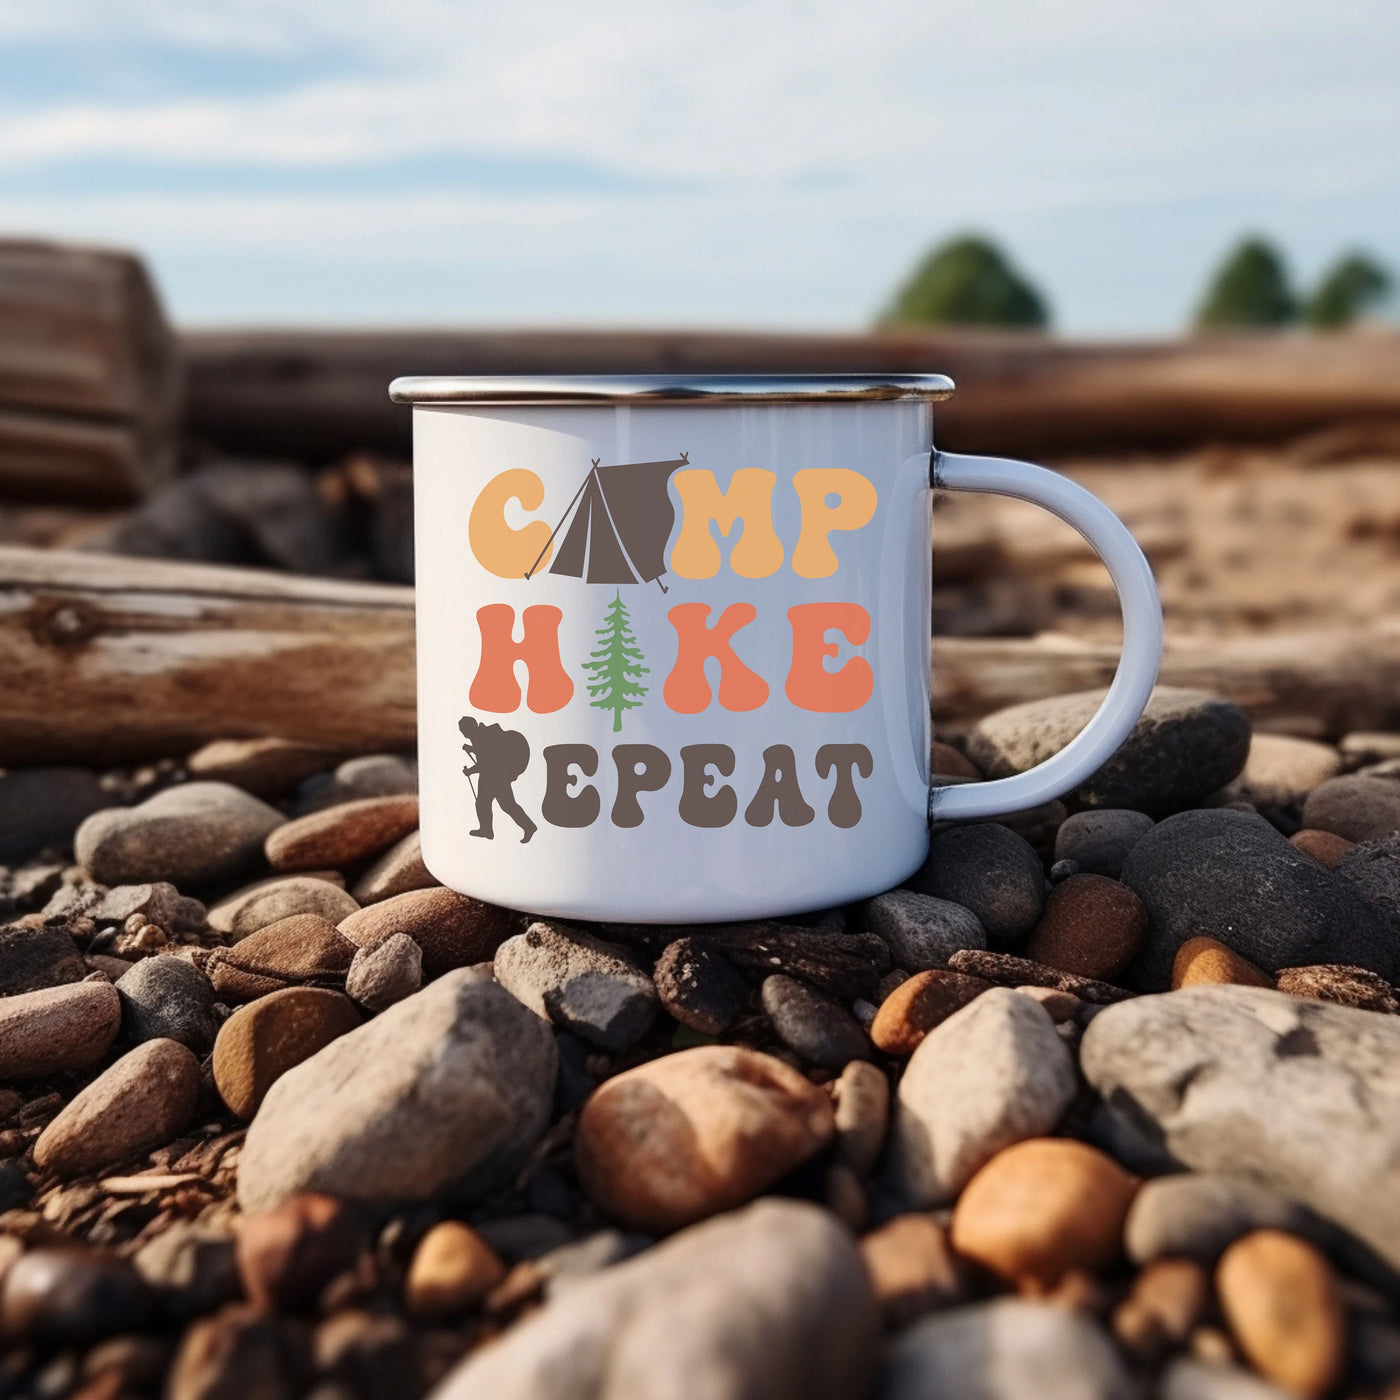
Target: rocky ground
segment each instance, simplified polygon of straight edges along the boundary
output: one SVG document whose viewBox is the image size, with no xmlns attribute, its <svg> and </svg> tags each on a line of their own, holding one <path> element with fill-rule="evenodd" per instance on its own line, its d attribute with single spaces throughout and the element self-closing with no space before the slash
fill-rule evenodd
<svg viewBox="0 0 1400 1400">
<path fill-rule="evenodd" d="M 275 741 L 230 741 L 136 772 L 17 770 L 0 777 L 0 1394 L 45 1396 L 376 1400 L 871 1397 L 1223 1400 L 1400 1395 L 1400 734 L 1352 735 L 1336 746 L 1251 731 L 1242 710 L 1204 695 L 1163 690 L 1117 759 L 1069 799 L 1003 822 L 936 828 L 929 863 L 903 887 L 845 909 L 763 924 L 673 927 L 571 926 L 485 905 L 437 886 L 419 859 L 414 767 L 395 754 L 342 758 Z M 1086 702 L 1070 697 L 990 716 L 935 765 L 963 782 L 1022 768 L 1075 726 Z"/>
</svg>

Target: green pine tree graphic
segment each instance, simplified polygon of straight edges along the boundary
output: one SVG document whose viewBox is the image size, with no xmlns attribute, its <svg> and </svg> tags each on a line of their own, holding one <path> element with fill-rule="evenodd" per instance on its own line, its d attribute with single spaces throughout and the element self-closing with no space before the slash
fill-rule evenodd
<svg viewBox="0 0 1400 1400">
<path fill-rule="evenodd" d="M 623 711 L 641 706 L 641 697 L 647 693 L 647 687 L 640 683 L 640 677 L 649 673 L 649 669 L 641 665 L 644 656 L 630 627 L 630 619 L 618 590 L 613 603 L 608 606 L 604 625 L 596 631 L 602 646 L 589 654 L 592 659 L 584 663 L 584 670 L 592 674 L 587 685 L 591 706 L 614 710 L 613 732 L 620 732 Z"/>
</svg>

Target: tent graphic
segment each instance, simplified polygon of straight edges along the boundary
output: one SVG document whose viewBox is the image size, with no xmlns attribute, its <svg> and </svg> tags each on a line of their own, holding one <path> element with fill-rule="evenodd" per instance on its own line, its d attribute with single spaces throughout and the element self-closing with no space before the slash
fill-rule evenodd
<svg viewBox="0 0 1400 1400">
<path fill-rule="evenodd" d="M 551 544 L 563 530 L 557 551 L 546 572 L 583 579 L 590 584 L 615 585 L 654 581 L 667 592 L 659 577 L 666 571 L 664 549 L 674 523 L 674 510 L 667 491 L 671 474 L 688 463 L 688 452 L 673 460 L 599 466 L 600 459 L 593 459 L 591 470 L 525 577 L 533 577 Z"/>
</svg>

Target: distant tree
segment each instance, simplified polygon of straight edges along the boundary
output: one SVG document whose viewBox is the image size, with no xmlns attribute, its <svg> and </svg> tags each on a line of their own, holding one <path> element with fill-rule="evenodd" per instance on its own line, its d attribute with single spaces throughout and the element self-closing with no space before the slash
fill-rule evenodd
<svg viewBox="0 0 1400 1400">
<path fill-rule="evenodd" d="M 879 319 L 884 326 L 942 324 L 1042 327 L 1048 324 L 1049 314 L 1043 298 L 990 241 L 976 236 L 964 236 L 946 243 L 926 256 L 898 291 Z"/>
<path fill-rule="evenodd" d="M 1393 281 L 1388 270 L 1364 254 L 1353 253 L 1338 259 L 1323 277 L 1307 301 L 1304 312 L 1308 325 L 1318 329 L 1337 329 L 1349 325 L 1362 314 L 1385 300 L 1392 289 Z"/>
<path fill-rule="evenodd" d="M 1294 321 L 1298 314 L 1297 300 L 1290 288 L 1288 274 L 1282 258 L 1273 246 L 1261 238 L 1251 237 L 1240 242 L 1225 259 L 1210 284 L 1195 317 L 1196 327 L 1206 330 L 1251 327 L 1277 327 Z"/>
</svg>

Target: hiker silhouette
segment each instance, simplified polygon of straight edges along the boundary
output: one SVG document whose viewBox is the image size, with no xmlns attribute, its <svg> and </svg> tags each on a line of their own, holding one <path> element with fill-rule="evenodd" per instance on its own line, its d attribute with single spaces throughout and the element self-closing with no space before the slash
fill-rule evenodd
<svg viewBox="0 0 1400 1400">
<path fill-rule="evenodd" d="M 494 839 L 493 806 L 497 806 L 522 829 L 522 844 L 529 842 L 538 828 L 514 797 L 513 782 L 525 771 L 531 753 L 524 734 L 502 728 L 499 724 L 485 724 L 469 714 L 459 721 L 459 730 L 468 742 L 463 747 L 473 761 L 462 769 L 472 785 L 475 798 L 478 826 L 469 835 Z"/>
</svg>

